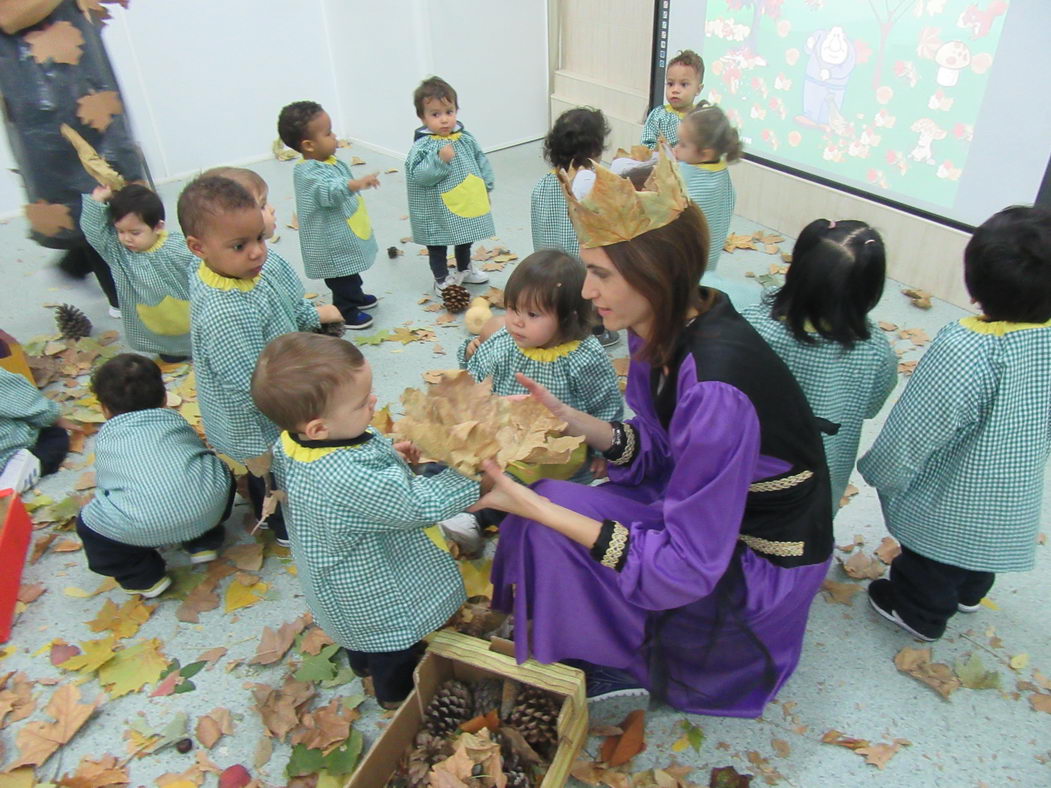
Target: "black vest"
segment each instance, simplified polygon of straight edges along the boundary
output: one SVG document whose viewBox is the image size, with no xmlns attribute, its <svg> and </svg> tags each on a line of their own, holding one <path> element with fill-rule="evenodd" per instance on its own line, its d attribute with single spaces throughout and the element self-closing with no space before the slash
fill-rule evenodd
<svg viewBox="0 0 1051 788">
<path fill-rule="evenodd" d="M 753 404 L 760 426 L 760 453 L 788 462 L 792 467 L 782 475 L 751 484 L 740 530 L 743 541 L 760 555 L 778 566 L 791 567 L 822 563 L 832 554 L 833 539 L 830 483 L 819 426 L 800 387 L 785 364 L 720 291 L 711 291 L 715 298 L 712 307 L 686 327 L 678 339 L 668 378 L 662 381 L 660 369 L 652 370 L 651 389 L 657 415 L 667 430 L 677 403 L 677 380 L 680 362 L 690 353 L 694 359 L 698 381 L 717 381 L 727 383 L 745 394 Z"/>
</svg>

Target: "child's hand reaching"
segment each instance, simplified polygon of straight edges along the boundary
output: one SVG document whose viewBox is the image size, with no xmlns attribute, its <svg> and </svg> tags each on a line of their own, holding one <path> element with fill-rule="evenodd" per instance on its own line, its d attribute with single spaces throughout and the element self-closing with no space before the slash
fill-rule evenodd
<svg viewBox="0 0 1051 788">
<path fill-rule="evenodd" d="M 394 448 L 408 464 L 418 464 L 421 456 L 419 448 L 414 445 L 411 441 L 402 441 L 393 444 Z"/>
<path fill-rule="evenodd" d="M 92 199 L 98 202 L 108 202 L 112 196 L 112 188 L 100 185 L 95 187 L 91 194 Z"/>
<path fill-rule="evenodd" d="M 316 307 L 320 323 L 335 323 L 343 321 L 343 316 L 334 305 L 322 305 Z"/>
<path fill-rule="evenodd" d="M 454 158 L 456 154 L 453 146 L 451 143 L 447 143 L 439 150 L 438 154 L 443 162 L 448 163 Z"/>
<path fill-rule="evenodd" d="M 380 184 L 377 171 L 357 179 L 349 180 L 347 184 L 349 190 L 356 193 L 368 189 L 375 188 L 379 188 Z"/>
<path fill-rule="evenodd" d="M 468 344 L 465 350 L 465 359 L 470 359 L 478 349 L 482 342 L 481 337 L 474 337 Z"/>
</svg>

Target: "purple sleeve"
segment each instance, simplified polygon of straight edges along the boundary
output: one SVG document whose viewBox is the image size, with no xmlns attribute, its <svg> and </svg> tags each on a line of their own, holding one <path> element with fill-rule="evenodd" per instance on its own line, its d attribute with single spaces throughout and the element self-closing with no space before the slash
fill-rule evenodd
<svg viewBox="0 0 1051 788">
<path fill-rule="evenodd" d="M 680 607 L 708 595 L 724 574 L 737 544 L 748 487 L 755 475 L 760 443 L 759 424 L 751 401 L 733 386 L 717 382 L 701 382 L 692 385 L 681 394 L 669 429 L 670 471 L 663 499 L 663 528 L 647 528 L 638 523 L 623 522 L 631 531 L 629 554 L 618 581 L 626 600 L 644 609 L 665 610 Z"/>
<path fill-rule="evenodd" d="M 635 335 L 629 335 L 629 357 L 632 357 L 625 394 L 626 403 L 636 415 L 627 421 L 635 428 L 637 443 L 635 456 L 629 464 L 620 466 L 609 463 L 607 470 L 611 481 L 626 485 L 639 486 L 647 483 L 661 488 L 669 472 L 669 449 L 666 436 L 654 412 L 649 386 L 651 368 L 647 363 L 639 361 L 634 358 L 642 343 Z"/>
</svg>

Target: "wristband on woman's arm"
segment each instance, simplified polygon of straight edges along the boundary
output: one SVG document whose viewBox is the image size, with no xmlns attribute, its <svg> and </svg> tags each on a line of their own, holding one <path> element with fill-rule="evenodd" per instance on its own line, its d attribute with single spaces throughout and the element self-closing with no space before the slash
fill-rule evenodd
<svg viewBox="0 0 1051 788">
<path fill-rule="evenodd" d="M 635 455 L 637 447 L 637 437 L 634 428 L 630 423 L 616 421 L 610 423 L 613 430 L 613 436 L 611 446 L 602 454 L 607 460 L 616 465 L 625 465 L 631 462 Z"/>
<path fill-rule="evenodd" d="M 618 522 L 608 519 L 603 521 L 599 535 L 590 550 L 591 557 L 603 565 L 618 572 L 622 570 L 628 554 L 628 548 L 630 533 L 627 528 Z"/>
</svg>

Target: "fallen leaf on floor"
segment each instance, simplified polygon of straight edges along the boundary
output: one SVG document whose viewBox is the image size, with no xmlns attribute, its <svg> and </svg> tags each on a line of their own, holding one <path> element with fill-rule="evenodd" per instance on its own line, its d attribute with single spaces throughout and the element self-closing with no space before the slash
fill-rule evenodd
<svg viewBox="0 0 1051 788">
<path fill-rule="evenodd" d="M 79 643 L 82 652 L 58 664 L 58 667 L 68 671 L 78 671 L 86 676 L 95 672 L 116 655 L 114 650 L 117 640 L 115 635 L 104 638 Z"/>
<path fill-rule="evenodd" d="M 783 739 L 775 738 L 771 740 L 771 745 L 776 754 L 780 757 L 785 758 L 789 757 L 791 753 L 791 748 L 788 742 Z"/>
<path fill-rule="evenodd" d="M 1051 714 L 1051 694 L 1039 693 L 1032 693 L 1029 697 L 1029 702 L 1034 711 Z"/>
<path fill-rule="evenodd" d="M 886 566 L 870 555 L 860 550 L 851 554 L 846 561 L 840 560 L 844 572 L 850 577 L 856 579 L 876 579 L 882 577 L 886 570 Z"/>
<path fill-rule="evenodd" d="M 92 703 L 80 703 L 81 691 L 73 684 L 63 684 L 53 694 L 44 711 L 56 722 L 31 721 L 22 726 L 16 737 L 16 741 L 19 753 L 15 761 L 6 768 L 10 771 L 22 766 L 32 765 L 40 766 L 61 746 L 68 743 L 100 705 L 98 700 Z"/>
<path fill-rule="evenodd" d="M 914 288 L 906 288 L 901 290 L 902 294 L 910 298 L 912 305 L 918 308 L 925 309 L 930 309 L 932 306 L 932 294 L 925 290 Z"/>
<path fill-rule="evenodd" d="M 903 339 L 909 340 L 914 346 L 921 347 L 929 344 L 930 338 L 926 331 L 921 328 L 907 328 L 899 331 L 898 336 Z"/>
<path fill-rule="evenodd" d="M 854 595 L 863 590 L 863 586 L 855 583 L 844 583 L 827 579 L 822 582 L 821 588 L 826 594 L 825 599 L 829 602 L 852 606 L 852 600 Z"/>
<path fill-rule="evenodd" d="M 263 546 L 260 542 L 235 545 L 223 551 L 222 557 L 230 561 L 240 570 L 251 572 L 261 570 L 263 563 Z"/>
<path fill-rule="evenodd" d="M 204 715 L 199 718 L 195 730 L 195 735 L 201 745 L 207 749 L 211 749 L 223 735 L 231 735 L 234 731 L 233 719 L 230 710 L 221 706 L 212 710 L 208 715 Z"/>
<path fill-rule="evenodd" d="M 125 764 L 119 763 L 117 758 L 112 755 L 107 755 L 98 760 L 91 760 L 86 757 L 82 758 L 75 772 L 71 774 L 63 775 L 58 781 L 58 786 L 65 788 L 107 788 L 111 786 L 126 786 L 131 782 Z"/>
<path fill-rule="evenodd" d="M 877 766 L 881 771 L 887 764 L 898 752 L 902 746 L 907 746 L 911 744 L 908 740 L 902 739 L 895 739 L 892 744 L 880 743 L 856 749 L 857 754 L 865 757 L 866 764 Z"/>
<path fill-rule="evenodd" d="M 252 692 L 256 706 L 268 735 L 281 741 L 294 728 L 298 725 L 300 708 L 314 696 L 316 691 L 313 684 L 296 680 L 288 675 L 280 688 L 259 684 L 253 685 Z"/>
<path fill-rule="evenodd" d="M 601 750 L 601 761 L 609 767 L 616 767 L 621 766 L 629 762 L 645 748 L 645 710 L 638 709 L 629 713 L 619 727 L 624 731 L 621 735 L 607 737 L 603 743 Z"/>
<path fill-rule="evenodd" d="M 1021 653 L 1011 657 L 1009 661 L 1009 665 L 1012 670 L 1020 671 L 1029 665 L 1029 653 Z"/>
<path fill-rule="evenodd" d="M 879 328 L 886 332 L 893 332 L 897 331 L 899 327 L 897 324 L 886 321 L 879 321 L 878 324 Z"/>
<path fill-rule="evenodd" d="M 269 588 L 267 583 L 255 578 L 253 582 L 245 582 L 236 580 L 230 583 L 225 594 L 224 609 L 227 613 L 255 604 L 261 600 Z"/>
<path fill-rule="evenodd" d="M 859 492 L 858 488 L 852 484 L 848 484 L 839 502 L 839 508 L 842 508 L 849 504 L 851 501 Z"/>
<path fill-rule="evenodd" d="M 280 661 L 291 646 L 296 637 L 302 632 L 309 622 L 309 614 L 305 614 L 293 620 L 281 625 L 276 631 L 270 627 L 264 627 L 262 636 L 255 655 L 246 664 L 270 665 Z"/>
<path fill-rule="evenodd" d="M 385 170 L 386 175 L 387 174 L 393 174 L 398 172 L 398 168 L 389 168 Z"/>
<path fill-rule="evenodd" d="M 830 729 L 823 734 L 821 739 L 822 743 L 830 744 L 846 748 L 852 750 L 857 750 L 863 747 L 869 746 L 869 741 L 864 739 L 859 739 L 847 736 L 842 732 L 836 729 Z"/>
<path fill-rule="evenodd" d="M 317 655 L 326 646 L 333 644 L 332 638 L 326 634 L 320 627 L 314 626 L 307 630 L 300 644 L 300 651 L 305 654 L 312 655 Z"/>
<path fill-rule="evenodd" d="M 946 663 L 932 663 L 932 649 L 904 647 L 895 655 L 894 663 L 898 670 L 907 674 L 929 686 L 946 699 L 961 686 L 961 682 Z"/>
<path fill-rule="evenodd" d="M 26 673 L 19 671 L 8 673 L 0 679 L 0 730 L 31 715 L 37 705 L 33 695 L 33 683 Z"/>
<path fill-rule="evenodd" d="M 163 727 L 155 730 L 144 716 L 134 716 L 129 720 L 128 727 L 124 733 L 124 738 L 128 740 L 129 757 L 141 758 L 149 754 L 160 752 L 186 736 L 188 717 L 186 713 L 179 711 Z"/>
<path fill-rule="evenodd" d="M 1001 689 L 1001 675 L 995 671 L 987 670 L 977 652 L 972 652 L 968 660 L 958 660 L 955 666 L 955 672 L 964 687 L 975 690 L 994 689 Z"/>
<path fill-rule="evenodd" d="M 291 229 L 295 230 L 299 230 L 298 214 L 294 212 L 289 223 L 286 226 Z"/>
<path fill-rule="evenodd" d="M 880 545 L 875 549 L 874 554 L 884 563 L 889 565 L 902 552 L 900 544 L 892 537 L 887 536 L 882 538 Z"/>
<path fill-rule="evenodd" d="M 162 643 L 158 638 L 144 640 L 116 652 L 111 659 L 99 667 L 98 672 L 99 681 L 107 690 L 113 699 L 140 689 L 147 684 L 155 682 L 168 665 L 168 660 L 161 651 Z"/>
<path fill-rule="evenodd" d="M 898 373 L 904 376 L 910 376 L 914 372 L 918 362 L 917 360 L 910 360 L 908 361 L 903 361 L 898 364 Z"/>
<path fill-rule="evenodd" d="M 134 597 L 127 600 L 119 607 L 111 600 L 105 600 L 102 607 L 94 619 L 88 622 L 89 628 L 94 632 L 110 631 L 119 639 L 129 638 L 135 635 L 139 629 L 150 617 L 156 608 L 146 604 L 141 597 Z"/>
<path fill-rule="evenodd" d="M 712 767 L 709 780 L 709 788 L 749 788 L 754 778 L 751 774 L 739 774 L 733 766 L 727 766 L 723 767 Z"/>
<path fill-rule="evenodd" d="M 763 756 L 756 751 L 748 751 L 746 754 L 747 759 L 760 775 L 765 783 L 769 785 L 775 785 L 785 778 L 777 769 L 770 764 L 769 759 Z"/>
<path fill-rule="evenodd" d="M 357 156 L 353 156 L 351 161 L 351 165 L 356 166 L 363 165 L 367 163 L 365 160 Z"/>
</svg>

